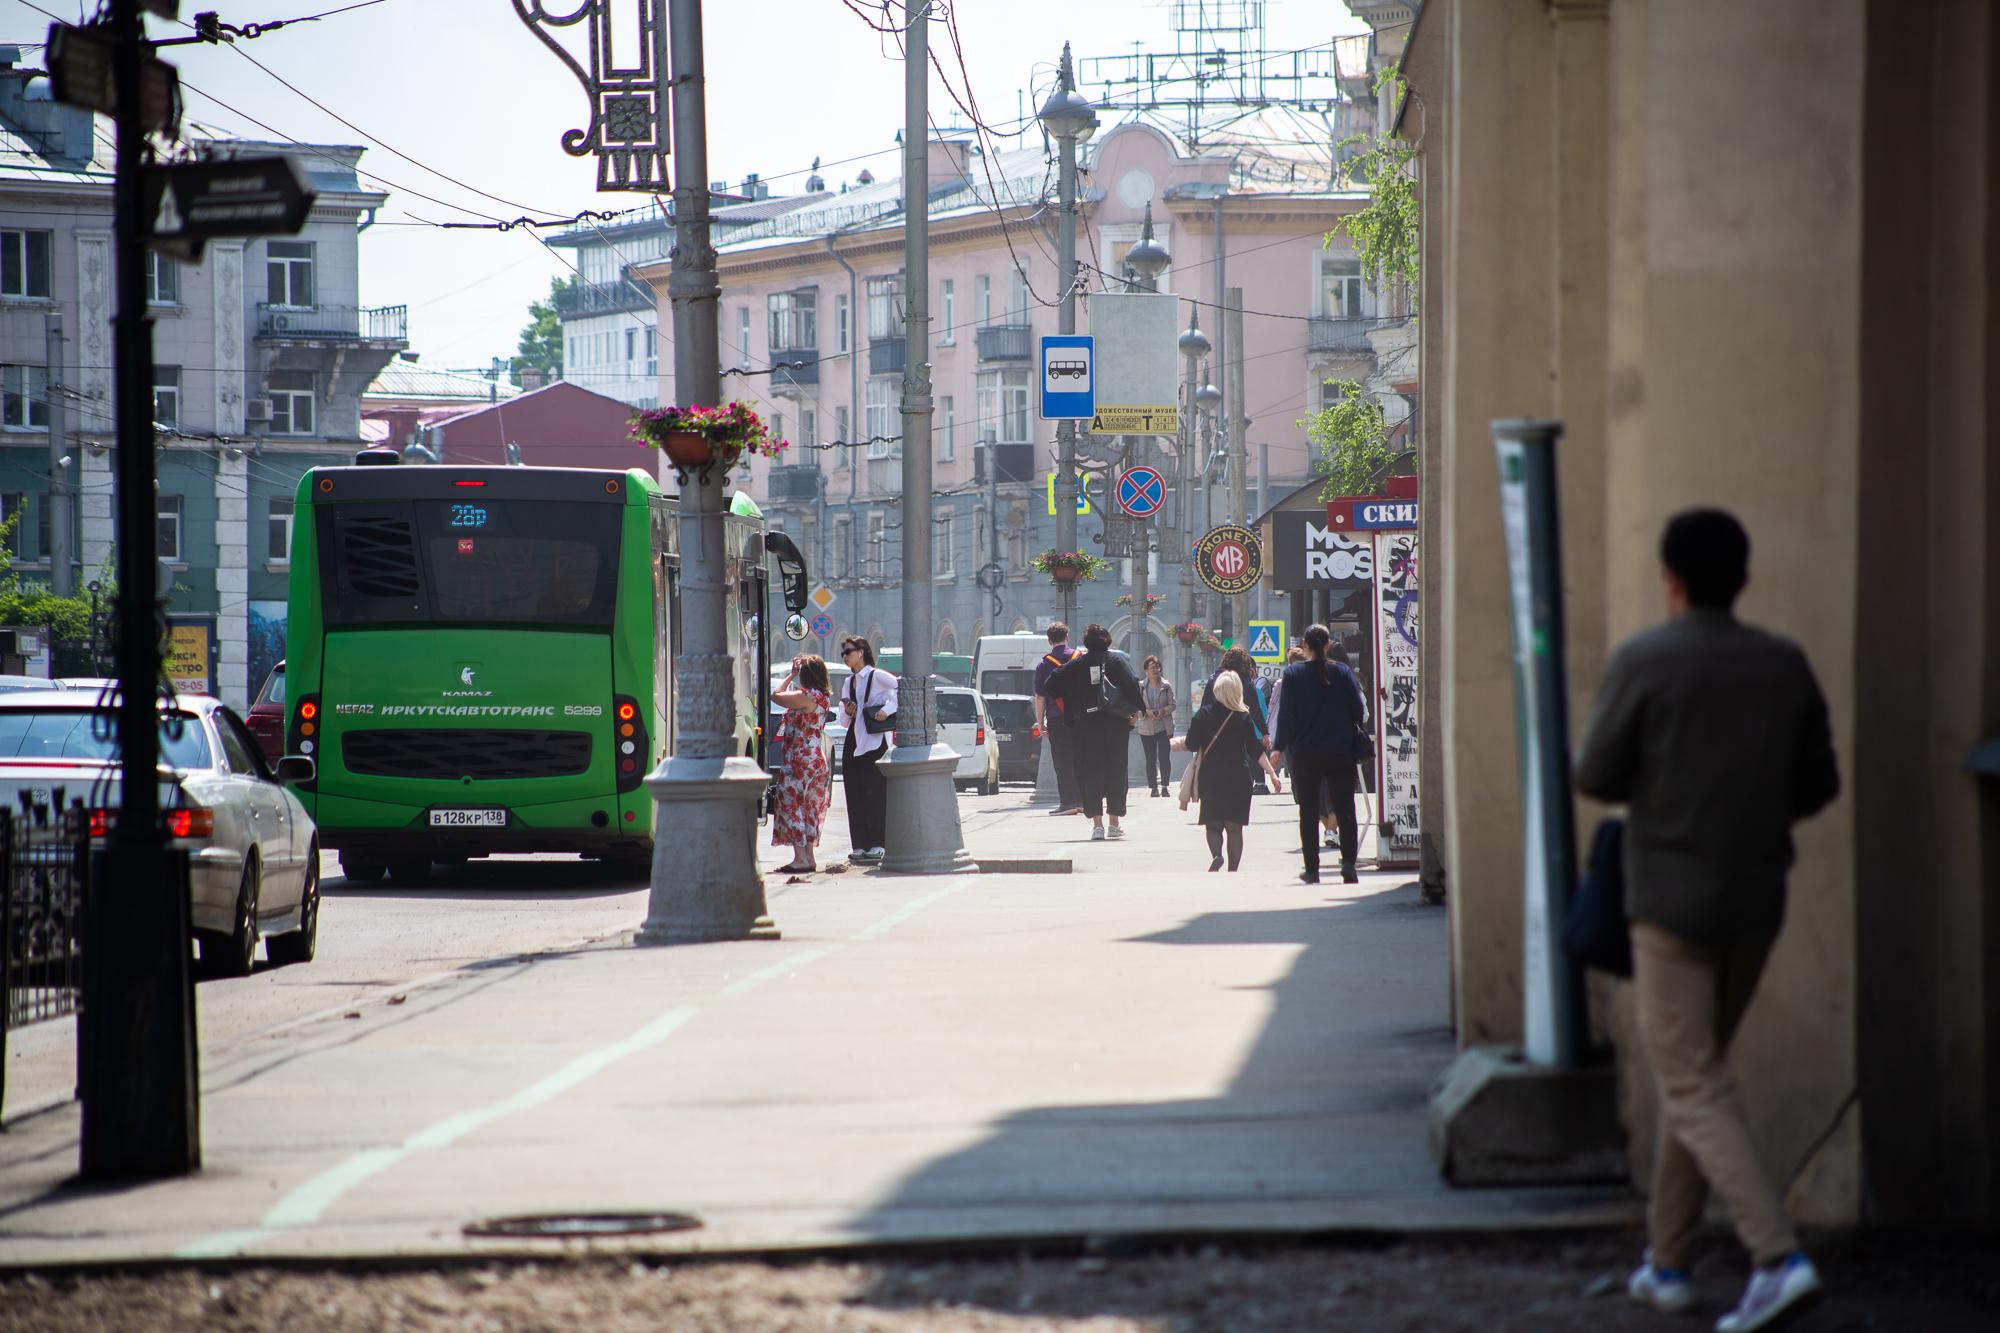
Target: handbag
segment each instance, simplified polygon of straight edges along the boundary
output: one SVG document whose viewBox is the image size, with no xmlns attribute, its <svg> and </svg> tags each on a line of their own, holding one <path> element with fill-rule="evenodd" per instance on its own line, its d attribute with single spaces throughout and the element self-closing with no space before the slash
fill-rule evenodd
<svg viewBox="0 0 2000 1333">
<path fill-rule="evenodd" d="M 1193 803 L 1201 799 L 1199 791 L 1199 773 L 1202 761 L 1219 739 L 1235 715 L 1231 713 L 1222 723 L 1210 741 L 1190 762 L 1182 776 L 1178 790 L 1179 807 L 1184 811 Z"/>
<path fill-rule="evenodd" d="M 1623 819 L 1605 818 L 1594 829 L 1586 870 L 1567 909 L 1562 929 L 1562 941 L 1566 954 L 1582 965 L 1626 978 L 1632 974 L 1632 954 L 1624 900 Z"/>
<path fill-rule="evenodd" d="M 1354 760 L 1358 763 L 1372 763 L 1377 755 L 1373 735 L 1365 725 L 1357 720 L 1354 726 Z"/>
<path fill-rule="evenodd" d="M 1100 716 L 1109 714 L 1129 723 L 1133 720 L 1139 710 L 1114 683 L 1110 675 L 1108 665 L 1100 670 L 1096 700 L 1086 711 L 1087 714 Z"/>
</svg>

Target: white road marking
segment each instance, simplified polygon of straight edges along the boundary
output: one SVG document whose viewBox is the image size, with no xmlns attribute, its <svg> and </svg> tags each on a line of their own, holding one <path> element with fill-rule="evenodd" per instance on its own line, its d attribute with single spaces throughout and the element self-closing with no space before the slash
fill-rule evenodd
<svg viewBox="0 0 2000 1333">
<path fill-rule="evenodd" d="M 257 1227 L 214 1233 L 177 1250 L 176 1259 L 204 1259 L 236 1256 L 275 1232 L 312 1225 L 350 1189 L 395 1166 L 413 1153 L 448 1146 L 468 1134 L 513 1113 L 543 1105 L 625 1058 L 661 1043 L 714 1001 L 707 1004 L 683 1004 L 667 1010 L 625 1038 L 580 1056 L 505 1099 L 448 1117 L 414 1133 L 395 1146 L 366 1149 L 292 1189 L 266 1213 Z M 904 904 L 846 940 L 787 956 L 720 987 L 714 1000 L 732 999 L 860 942 L 879 938 L 927 908 L 977 881 L 977 876 L 956 876 L 934 891 Z"/>
</svg>

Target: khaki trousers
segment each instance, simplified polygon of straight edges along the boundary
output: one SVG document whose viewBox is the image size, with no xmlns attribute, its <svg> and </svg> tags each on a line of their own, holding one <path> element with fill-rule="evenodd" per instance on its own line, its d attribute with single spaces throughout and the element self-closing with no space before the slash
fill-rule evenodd
<svg viewBox="0 0 2000 1333">
<path fill-rule="evenodd" d="M 1758 1266 L 1767 1266 L 1799 1249 L 1798 1239 L 1777 1192 L 1756 1157 L 1727 1064 L 1727 1049 L 1753 994 L 1774 938 L 1764 935 L 1704 947 L 1648 922 L 1631 924 L 1634 964 L 1633 983 L 1639 1034 L 1656 1079 L 1661 1104 L 1660 1129 L 1648 1206 L 1648 1228 L 1655 1266 L 1682 1269 L 1692 1266 L 1691 1248 L 1711 1187 L 1722 1197 L 1734 1229 Z"/>
</svg>

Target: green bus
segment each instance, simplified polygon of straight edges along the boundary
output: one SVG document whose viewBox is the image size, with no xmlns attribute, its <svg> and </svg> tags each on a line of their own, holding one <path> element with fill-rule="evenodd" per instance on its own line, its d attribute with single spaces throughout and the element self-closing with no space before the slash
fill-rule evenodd
<svg viewBox="0 0 2000 1333">
<path fill-rule="evenodd" d="M 350 881 L 422 881 L 434 865 L 513 852 L 576 852 L 636 869 L 651 863 L 653 804 L 643 779 L 674 746 L 675 662 L 682 650 L 677 504 L 643 471 L 398 464 L 392 451 L 363 452 L 354 466 L 313 469 L 298 484 L 290 573 L 285 751 L 315 760 L 315 778 L 295 789 Z M 724 514 L 727 614 L 737 655 L 735 731 L 742 752 L 763 762 L 762 720 L 768 707 L 767 605 L 775 572 L 791 615 L 786 632 L 802 637 L 806 572 L 795 546 L 755 517 Z"/>
</svg>

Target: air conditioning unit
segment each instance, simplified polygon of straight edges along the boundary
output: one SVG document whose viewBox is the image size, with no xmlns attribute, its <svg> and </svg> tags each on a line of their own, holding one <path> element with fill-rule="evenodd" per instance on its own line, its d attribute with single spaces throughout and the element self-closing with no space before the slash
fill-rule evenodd
<svg viewBox="0 0 2000 1333">
<path fill-rule="evenodd" d="M 290 328 L 290 317 L 283 315 L 274 315 L 271 320 L 272 328 L 279 332 L 287 332 Z"/>
<path fill-rule="evenodd" d="M 245 421 L 252 423 L 264 423 L 270 420 L 271 413 L 269 400 L 264 398 L 252 398 L 245 401 Z"/>
</svg>

